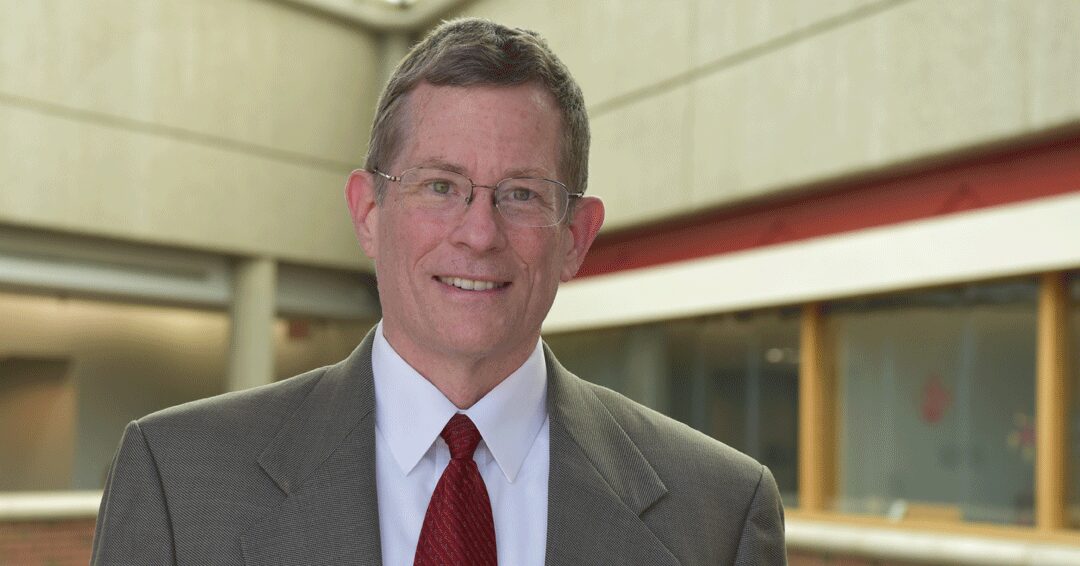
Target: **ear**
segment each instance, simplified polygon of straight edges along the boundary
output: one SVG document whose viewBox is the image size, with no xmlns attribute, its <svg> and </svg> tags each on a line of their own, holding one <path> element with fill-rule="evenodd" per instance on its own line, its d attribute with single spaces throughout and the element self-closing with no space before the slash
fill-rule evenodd
<svg viewBox="0 0 1080 566">
<path fill-rule="evenodd" d="M 603 203 L 599 197 L 587 196 L 581 198 L 576 204 L 572 220 L 567 228 L 570 233 L 569 244 L 564 258 L 561 276 L 561 281 L 565 282 L 570 280 L 575 276 L 604 221 L 605 211 Z"/>
<path fill-rule="evenodd" d="M 376 259 L 378 208 L 376 203 L 375 182 L 372 174 L 364 170 L 353 170 L 348 179 L 345 189 L 345 196 L 348 204 L 355 233 L 362 248 L 370 258 Z"/>
</svg>

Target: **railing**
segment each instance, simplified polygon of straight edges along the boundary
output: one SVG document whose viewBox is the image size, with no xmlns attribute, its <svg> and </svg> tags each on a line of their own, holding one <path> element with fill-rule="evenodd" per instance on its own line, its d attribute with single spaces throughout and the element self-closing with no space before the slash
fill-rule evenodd
<svg viewBox="0 0 1080 566">
<path fill-rule="evenodd" d="M 789 549 L 834 555 L 858 556 L 882 560 L 894 560 L 906 562 L 966 566 L 1070 566 L 1080 564 L 1080 546 L 1034 540 L 1005 539 L 989 536 L 913 531 L 908 529 L 839 524 L 831 522 L 790 519 L 786 523 L 786 540 Z"/>
<path fill-rule="evenodd" d="M 835 556 L 856 556 L 881 560 L 893 560 L 916 563 L 982 566 L 1068 566 L 1080 564 L 1080 546 L 1036 540 L 1006 539 L 989 536 L 917 531 L 900 528 L 841 524 L 836 522 L 789 518 L 786 523 L 787 544 L 790 550 Z M 97 514 L 102 491 L 72 491 L 68 492 L 17 492 L 0 494 L 0 522 L 92 518 Z"/>
<path fill-rule="evenodd" d="M 97 514 L 103 491 L 62 491 L 60 492 L 16 492 L 0 493 L 0 521 L 52 520 L 61 519 L 94 518 Z"/>
</svg>

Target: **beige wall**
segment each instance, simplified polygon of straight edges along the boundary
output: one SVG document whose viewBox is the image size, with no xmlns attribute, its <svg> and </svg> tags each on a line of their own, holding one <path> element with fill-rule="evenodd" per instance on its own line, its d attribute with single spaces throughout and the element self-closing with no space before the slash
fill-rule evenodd
<svg viewBox="0 0 1080 566">
<path fill-rule="evenodd" d="M 582 83 L 593 124 L 591 190 L 607 199 L 610 229 L 707 207 L 730 204 L 823 181 L 848 177 L 1080 123 L 1080 23 L 1080 2 L 1061 0 L 1014 2 L 911 0 L 834 0 L 815 2 L 784 0 L 633 0 L 580 2 L 573 0 L 478 0 L 459 11 L 541 31 Z"/>
<path fill-rule="evenodd" d="M 0 0 L 0 222 L 227 252 L 289 259 L 308 264 L 354 267 L 362 260 L 349 228 L 341 191 L 345 177 L 366 152 L 366 134 L 377 94 L 377 40 L 361 29 L 281 3 L 258 0 L 97 0 L 45 0 L 38 2 Z"/>
<path fill-rule="evenodd" d="M 592 190 L 608 200 L 610 229 L 747 200 L 1080 124 L 1080 32 L 1080 3 L 1069 0 L 1013 2 L 910 0 L 730 0 L 478 0 L 464 3 L 457 15 L 478 15 L 541 30 L 583 83 L 593 122 Z M 380 39 L 368 29 L 303 10 L 288 2 L 260 0 L 129 0 L 0 2 L 0 222 L 343 268 L 369 266 L 353 241 L 340 193 L 345 176 L 361 159 L 380 82 Z"/>
</svg>

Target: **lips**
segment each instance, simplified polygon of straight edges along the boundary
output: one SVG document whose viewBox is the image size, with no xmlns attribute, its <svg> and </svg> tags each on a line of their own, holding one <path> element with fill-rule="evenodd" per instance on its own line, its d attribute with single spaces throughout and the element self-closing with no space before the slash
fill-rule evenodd
<svg viewBox="0 0 1080 566">
<path fill-rule="evenodd" d="M 470 291 L 486 291 L 506 287 L 510 282 L 490 281 L 471 279 L 459 277 L 437 276 L 436 279 L 445 284 L 460 289 Z"/>
</svg>

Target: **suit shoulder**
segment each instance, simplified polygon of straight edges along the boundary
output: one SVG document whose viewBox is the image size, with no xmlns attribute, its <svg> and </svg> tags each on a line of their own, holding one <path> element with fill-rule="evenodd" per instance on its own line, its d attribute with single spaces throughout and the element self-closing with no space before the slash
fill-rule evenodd
<svg viewBox="0 0 1080 566">
<path fill-rule="evenodd" d="M 605 387 L 587 382 L 589 387 L 616 421 L 650 461 L 662 467 L 667 462 L 678 468 L 672 472 L 725 476 L 717 479 L 727 483 L 733 482 L 751 487 L 756 486 L 762 475 L 763 466 L 751 457 L 706 434 Z"/>
<path fill-rule="evenodd" d="M 757 525 L 765 523 L 769 541 L 779 540 L 782 554 L 782 517 L 779 494 L 769 471 L 754 459 L 688 426 L 606 388 L 583 381 L 569 373 L 556 373 L 558 395 L 570 392 L 574 396 L 557 398 L 557 408 L 569 397 L 576 413 L 575 430 L 587 429 L 584 434 L 590 454 L 603 454 L 602 467 L 609 471 L 605 477 L 615 486 L 633 486 L 659 495 L 649 503 L 640 516 L 666 548 L 683 563 L 733 564 L 756 563 L 747 541 L 757 540 L 745 535 Z M 627 465 L 611 466 L 611 461 L 635 463 L 629 472 L 623 473 Z"/>
<path fill-rule="evenodd" d="M 185 403 L 158 411 L 141 418 L 137 421 L 144 434 L 150 437 L 169 437 L 173 431 L 185 431 L 187 435 L 214 434 L 232 434 L 244 437 L 251 433 L 273 431 L 276 427 L 268 427 L 272 422 L 281 420 L 295 410 L 331 366 L 327 366 L 273 383 L 245 390 L 226 393 Z"/>
</svg>

